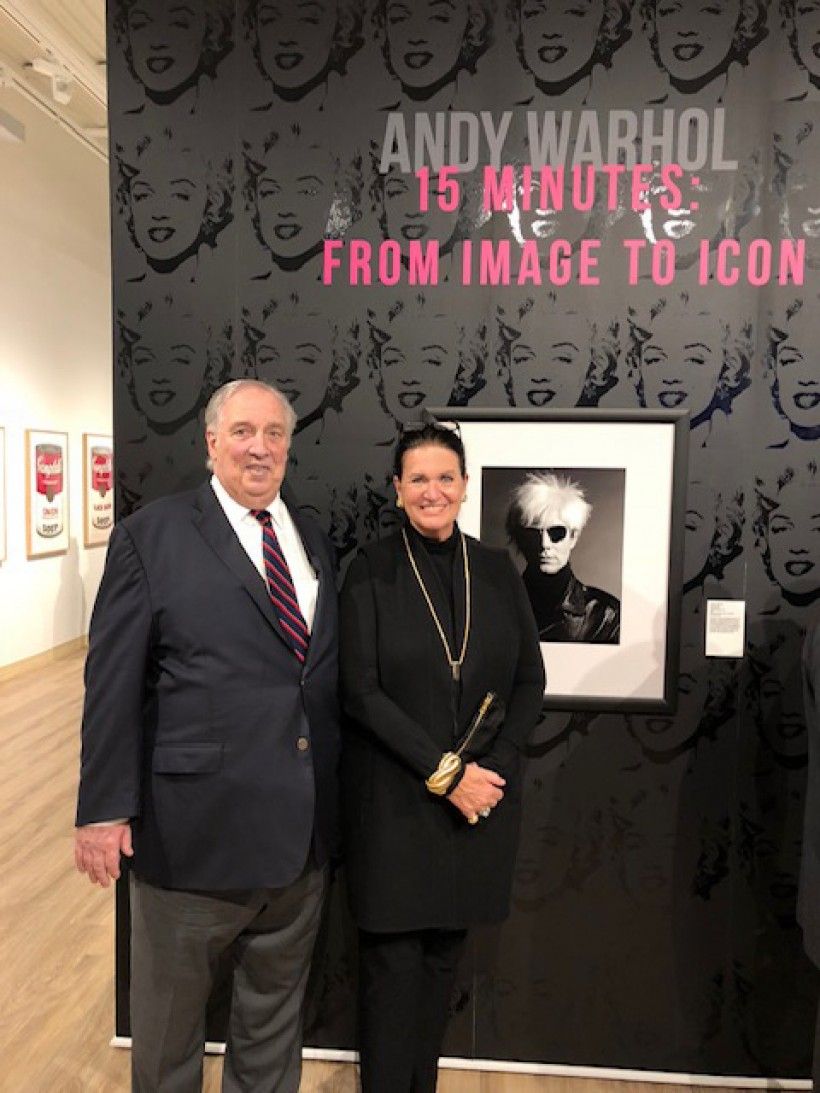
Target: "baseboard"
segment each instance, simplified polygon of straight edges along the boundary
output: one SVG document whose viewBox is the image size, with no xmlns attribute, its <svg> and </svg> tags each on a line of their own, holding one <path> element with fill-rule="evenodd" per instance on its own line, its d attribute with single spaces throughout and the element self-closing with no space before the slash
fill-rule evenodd
<svg viewBox="0 0 820 1093">
<path fill-rule="evenodd" d="M 0 667 L 0 682 L 8 680 L 66 658 L 83 651 L 87 648 L 87 635 L 81 635 L 42 653 L 17 661 L 5 666 Z"/>
</svg>

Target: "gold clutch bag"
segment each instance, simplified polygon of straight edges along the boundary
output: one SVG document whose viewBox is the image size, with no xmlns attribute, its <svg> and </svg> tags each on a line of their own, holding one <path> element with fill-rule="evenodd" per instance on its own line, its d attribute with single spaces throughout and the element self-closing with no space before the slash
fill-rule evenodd
<svg viewBox="0 0 820 1093">
<path fill-rule="evenodd" d="M 465 763 L 487 753 L 501 729 L 506 711 L 504 703 L 494 691 L 488 691 L 475 714 L 469 726 L 454 748 L 454 754 Z"/>
</svg>

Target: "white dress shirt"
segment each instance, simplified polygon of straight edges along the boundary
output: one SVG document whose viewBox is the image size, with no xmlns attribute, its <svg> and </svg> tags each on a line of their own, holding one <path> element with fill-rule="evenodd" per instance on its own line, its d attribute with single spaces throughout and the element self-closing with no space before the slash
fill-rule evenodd
<svg viewBox="0 0 820 1093">
<path fill-rule="evenodd" d="M 318 578 L 309 560 L 300 537 L 286 506 L 278 494 L 275 499 L 267 506 L 278 541 L 290 571 L 300 609 L 309 631 L 312 631 L 318 594 Z M 266 584 L 262 539 L 262 527 L 249 509 L 232 498 L 214 474 L 211 479 L 211 486 L 226 516 L 245 551 Z"/>
</svg>

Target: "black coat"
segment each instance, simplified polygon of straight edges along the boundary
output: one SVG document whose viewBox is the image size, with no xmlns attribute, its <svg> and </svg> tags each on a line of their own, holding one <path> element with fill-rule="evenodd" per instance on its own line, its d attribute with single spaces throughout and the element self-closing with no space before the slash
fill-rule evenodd
<svg viewBox="0 0 820 1093">
<path fill-rule="evenodd" d="M 87 667 L 77 824 L 132 817 L 135 872 L 150 883 L 173 888 L 218 889 L 286 886 L 300 876 L 312 841 L 320 864 L 337 840 L 337 788 L 339 737 L 337 698 L 337 600 L 330 544 L 315 524 L 290 510 L 319 581 L 319 593 L 308 655 L 302 667 L 284 637 L 263 581 L 241 544 L 208 483 L 196 491 L 158 500 L 120 522 L 114 530 L 92 619 Z"/>
<path fill-rule="evenodd" d="M 472 626 L 462 674 L 462 693 L 454 729 L 452 706 L 452 678 L 443 647 L 409 563 L 400 534 L 368 546 L 351 564 L 344 584 L 340 612 L 340 663 L 344 712 L 342 772 L 348 882 L 353 915 L 363 929 L 388 932 L 427 928 L 461 928 L 475 923 L 500 921 L 507 915 L 520 819 L 521 750 L 536 722 L 543 701 L 544 671 L 534 618 L 520 578 L 507 554 L 467 538 L 472 584 Z M 423 783 L 467 726 L 488 689 L 496 691 L 506 703 L 506 720 L 489 754 L 479 760 L 508 779 L 504 799 L 488 818 L 471 827 L 450 801 L 430 794 Z M 440 618 L 448 612 L 443 592 L 424 549 L 413 553 Z M 459 647 L 464 628 L 465 600 L 460 548 L 454 555 L 454 615 Z"/>
</svg>

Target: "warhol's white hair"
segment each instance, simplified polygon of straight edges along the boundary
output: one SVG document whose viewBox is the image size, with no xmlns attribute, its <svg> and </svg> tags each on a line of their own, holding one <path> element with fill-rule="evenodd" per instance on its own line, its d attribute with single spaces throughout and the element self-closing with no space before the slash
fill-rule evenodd
<svg viewBox="0 0 820 1093">
<path fill-rule="evenodd" d="M 521 526 L 546 526 L 552 522 L 563 523 L 576 534 L 580 533 L 588 522 L 592 509 L 580 485 L 565 476 L 559 476 L 551 472 L 534 472 L 526 475 L 524 482 L 513 491 L 511 511 L 516 515 Z"/>
</svg>

